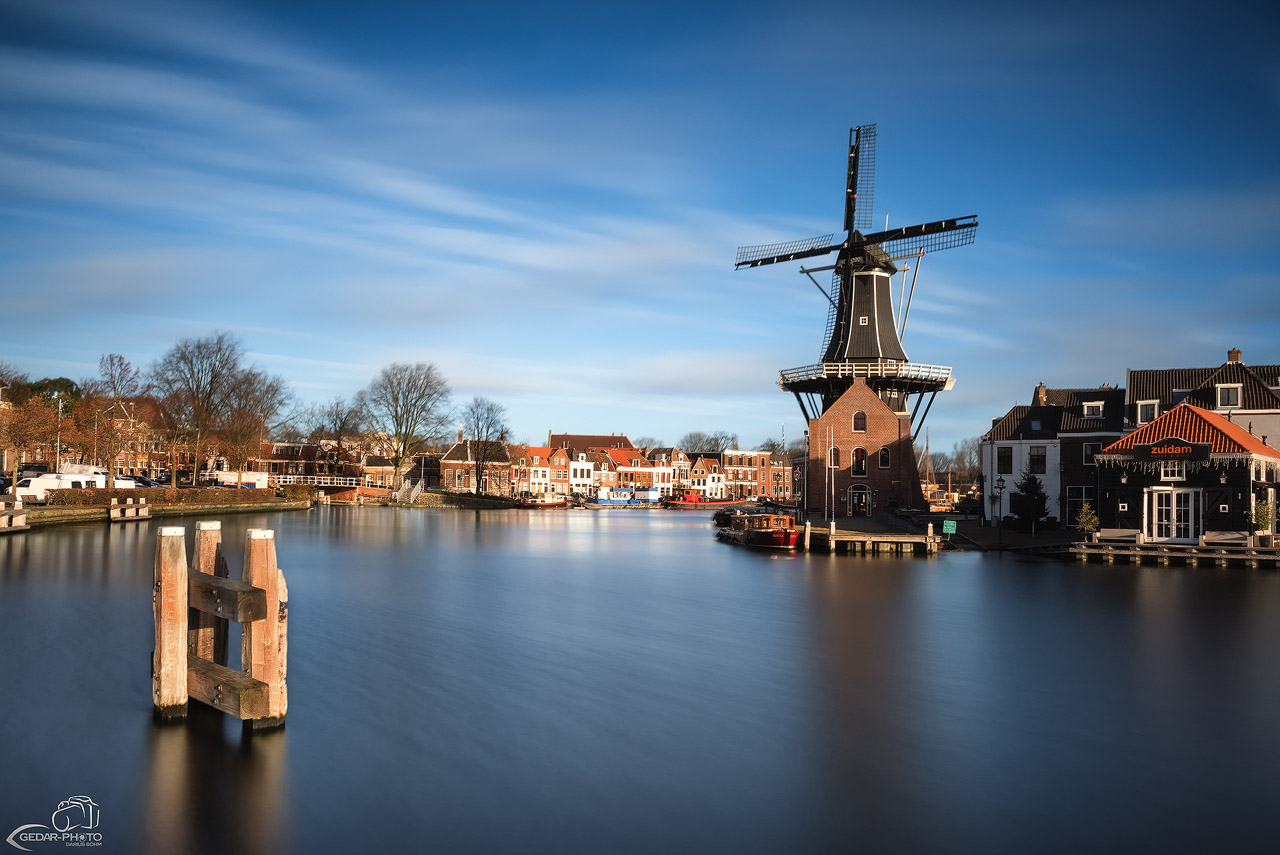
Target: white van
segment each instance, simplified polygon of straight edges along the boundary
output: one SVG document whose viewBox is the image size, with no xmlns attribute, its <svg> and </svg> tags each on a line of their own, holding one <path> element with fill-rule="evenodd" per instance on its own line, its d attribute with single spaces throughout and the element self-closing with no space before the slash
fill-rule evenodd
<svg viewBox="0 0 1280 855">
<path fill-rule="evenodd" d="M 129 479 L 112 477 L 106 468 L 89 466 L 81 464 L 64 464 L 63 471 L 55 474 L 47 474 L 20 480 L 15 489 L 16 498 L 25 502 L 47 502 L 46 491 L 54 489 L 102 488 L 107 486 L 109 480 L 113 488 L 136 488 L 136 483 Z M 64 470 L 74 467 L 83 470 L 79 472 L 68 472 Z"/>
<path fill-rule="evenodd" d="M 41 503 L 47 500 L 47 491 L 55 489 L 80 488 L 97 486 L 92 476 L 69 474 L 46 474 L 31 478 L 23 479 L 18 482 L 15 488 L 15 497 L 24 502 L 37 502 Z"/>
</svg>

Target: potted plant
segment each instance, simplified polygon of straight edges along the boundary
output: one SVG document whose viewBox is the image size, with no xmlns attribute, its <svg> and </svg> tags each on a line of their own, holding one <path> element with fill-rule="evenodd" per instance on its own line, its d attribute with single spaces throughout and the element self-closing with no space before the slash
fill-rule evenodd
<svg viewBox="0 0 1280 855">
<path fill-rule="evenodd" d="M 1265 500 L 1259 500 L 1254 502 L 1253 511 L 1253 523 L 1255 531 L 1255 543 L 1261 547 L 1271 547 L 1273 536 L 1270 531 L 1275 520 L 1275 507 L 1272 502 Z"/>
<path fill-rule="evenodd" d="M 1092 540 L 1095 533 L 1099 530 L 1100 522 L 1097 514 L 1089 502 L 1083 502 L 1079 509 L 1076 520 L 1076 528 L 1085 535 L 1087 539 Z"/>
</svg>

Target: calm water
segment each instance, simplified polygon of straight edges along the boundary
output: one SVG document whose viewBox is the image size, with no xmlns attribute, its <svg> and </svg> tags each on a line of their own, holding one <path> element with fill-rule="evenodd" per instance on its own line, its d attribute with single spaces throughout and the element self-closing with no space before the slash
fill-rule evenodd
<svg viewBox="0 0 1280 855">
<path fill-rule="evenodd" d="M 664 512 L 465 512 L 330 508 L 304 513 L 226 517 L 223 536 L 236 577 L 246 527 L 274 528 L 290 592 L 289 713 L 285 731 L 249 737 L 227 718 L 194 705 L 188 724 L 160 729 L 150 721 L 151 577 L 156 525 L 59 528 L 0 538 L 0 833 L 49 820 L 60 799 L 86 794 L 100 807 L 101 852 L 762 852 L 1248 852 L 1280 849 L 1280 575 L 1264 572 L 1087 566 L 962 554 L 923 559 L 761 555 L 714 542 L 707 515 Z"/>
</svg>

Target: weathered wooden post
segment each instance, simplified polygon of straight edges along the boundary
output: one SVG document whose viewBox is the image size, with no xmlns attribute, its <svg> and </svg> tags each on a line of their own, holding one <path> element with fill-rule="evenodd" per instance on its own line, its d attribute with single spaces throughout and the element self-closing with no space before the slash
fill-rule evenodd
<svg viewBox="0 0 1280 855">
<path fill-rule="evenodd" d="M 154 708 L 158 718 L 184 718 L 190 698 L 251 723 L 255 729 L 283 726 L 286 709 L 287 595 L 283 574 L 277 567 L 273 531 L 249 530 L 244 557 L 244 581 L 230 581 L 222 552 L 220 524 L 216 522 L 199 522 L 193 572 L 188 572 L 183 527 L 161 527 L 157 543 L 153 599 L 156 645 L 152 665 Z M 226 658 L 226 620 L 243 624 L 242 672 L 228 668 L 213 657 Z"/>
<path fill-rule="evenodd" d="M 287 709 L 286 667 L 287 663 L 287 589 L 277 563 L 274 535 L 272 530 L 252 529 L 247 533 L 242 581 L 266 593 L 266 616 L 264 620 L 244 624 L 242 639 L 242 670 L 268 686 L 266 714 L 252 719 L 255 729 L 282 725 Z"/>
<path fill-rule="evenodd" d="M 189 608 L 188 653 L 220 665 L 227 665 L 228 619 L 193 608 Z M 202 573 L 225 579 L 230 575 L 222 549 L 220 521 L 201 521 L 196 523 L 196 541 L 194 549 L 192 572 Z M 214 601 L 220 601 L 220 597 L 215 588 Z"/>
<path fill-rule="evenodd" d="M 810 550 L 811 522 L 807 518 L 804 524 L 803 551 L 807 554 Z"/>
<path fill-rule="evenodd" d="M 186 647 L 188 623 L 187 606 L 188 573 L 185 546 L 185 528 L 179 527 L 160 527 L 157 541 L 153 587 L 153 612 L 155 624 L 155 647 L 152 664 L 153 714 L 163 720 L 184 718 L 188 707 L 187 654 Z"/>
</svg>

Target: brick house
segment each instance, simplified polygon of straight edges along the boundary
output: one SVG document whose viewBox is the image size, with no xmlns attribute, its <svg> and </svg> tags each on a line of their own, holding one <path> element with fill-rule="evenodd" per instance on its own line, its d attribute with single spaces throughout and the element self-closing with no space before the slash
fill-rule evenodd
<svg viewBox="0 0 1280 855">
<path fill-rule="evenodd" d="M 482 441 L 462 438 L 459 430 L 459 439 L 440 458 L 440 471 L 443 489 L 455 492 L 506 494 L 510 491 L 511 462 L 505 441 Z M 482 456 L 484 461 L 478 485 L 476 479 L 477 461 Z"/>
<path fill-rule="evenodd" d="M 685 490 L 703 495 L 710 499 L 726 499 L 725 477 L 719 462 L 711 458 L 698 456 L 691 466 Z"/>
<path fill-rule="evenodd" d="M 871 515 L 879 510 L 900 506 L 920 508 L 924 506 L 923 494 L 917 473 L 909 414 L 895 412 L 860 378 L 855 378 L 849 388 L 818 417 L 809 421 L 809 451 L 805 495 L 802 499 L 804 508 L 824 512 L 825 516 Z"/>
<path fill-rule="evenodd" d="M 1100 494 L 1097 509 L 1101 527 L 1136 532 L 1139 542 L 1204 543 L 1205 539 L 1232 533 L 1245 536 L 1254 532 L 1253 509 L 1257 501 L 1275 502 L 1280 486 L 1280 452 L 1224 415 L 1183 402 L 1103 449 L 1097 456 Z"/>
<path fill-rule="evenodd" d="M 1096 501 L 1097 467 L 1093 457 L 1104 447 L 1122 436 L 1124 431 L 1125 390 L 1104 385 L 1096 388 L 1070 389 L 1048 389 L 1042 382 L 1034 390 L 1031 405 L 1015 406 L 980 439 L 983 488 L 989 499 L 983 505 L 984 518 L 993 520 L 1008 514 L 1009 493 L 1025 471 L 1036 476 L 1048 496 L 1050 513 L 1066 524 L 1073 524 L 1083 503 Z M 1005 492 L 999 495 L 992 487 L 1000 477 L 1005 481 Z"/>
</svg>

